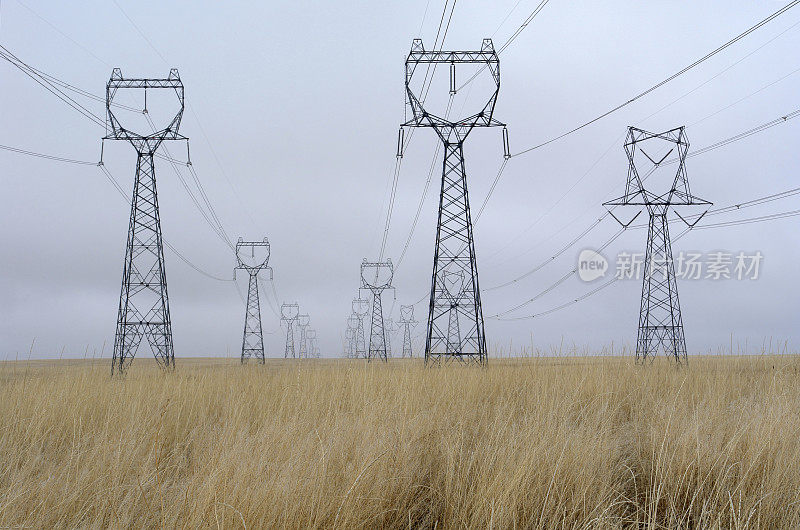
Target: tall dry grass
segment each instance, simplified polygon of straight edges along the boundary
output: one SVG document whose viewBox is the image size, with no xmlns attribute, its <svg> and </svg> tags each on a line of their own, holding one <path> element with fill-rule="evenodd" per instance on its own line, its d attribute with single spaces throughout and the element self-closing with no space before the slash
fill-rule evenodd
<svg viewBox="0 0 800 530">
<path fill-rule="evenodd" d="M 223 361 L 180 361 L 175 374 L 161 374 L 151 362 L 138 358 L 126 380 L 109 380 L 107 363 L 7 363 L 0 365 L 0 526 L 50 528 L 77 527 L 120 527 L 375 528 L 379 527 L 500 528 L 670 527 L 800 528 L 800 362 L 796 356 L 692 359 L 689 369 L 677 369 L 663 362 L 643 369 L 626 358 L 493 361 L 487 369 L 453 366 L 426 370 L 418 361 L 365 364 L 357 361 L 281 362 L 242 366 Z"/>
</svg>

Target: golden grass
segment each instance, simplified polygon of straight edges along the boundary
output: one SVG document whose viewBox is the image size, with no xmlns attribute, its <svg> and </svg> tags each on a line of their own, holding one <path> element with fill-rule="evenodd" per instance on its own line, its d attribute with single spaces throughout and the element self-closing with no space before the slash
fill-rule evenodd
<svg viewBox="0 0 800 530">
<path fill-rule="evenodd" d="M 487 369 L 452 366 L 427 370 L 418 361 L 368 365 L 359 361 L 268 362 L 266 366 L 240 366 L 231 361 L 179 361 L 176 374 L 161 374 L 151 360 L 136 359 L 126 380 L 110 380 L 108 362 L 8 363 L 0 364 L 0 527 L 92 527 L 375 528 L 379 527 L 500 528 L 592 528 L 637 527 L 800 528 L 800 361 L 796 356 L 693 358 L 689 369 L 677 369 L 662 361 L 644 369 L 623 358 L 492 361 Z"/>
</svg>

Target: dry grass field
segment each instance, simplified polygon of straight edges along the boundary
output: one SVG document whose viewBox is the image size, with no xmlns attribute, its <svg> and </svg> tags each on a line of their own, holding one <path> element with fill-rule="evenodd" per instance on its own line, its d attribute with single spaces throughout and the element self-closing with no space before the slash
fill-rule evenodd
<svg viewBox="0 0 800 530">
<path fill-rule="evenodd" d="M 644 369 L 623 358 L 495 360 L 486 368 L 453 366 L 426 370 L 419 361 L 394 361 L 386 365 L 356 361 L 267 362 L 266 366 L 240 366 L 231 360 L 179 360 L 175 374 L 163 374 L 146 358 L 136 359 L 126 380 L 110 380 L 108 362 L 0 363 L 0 527 L 61 528 L 89 527 L 364 528 L 800 528 L 800 358 L 793 356 L 693 358 L 688 369 L 677 369 L 662 361 Z"/>
</svg>

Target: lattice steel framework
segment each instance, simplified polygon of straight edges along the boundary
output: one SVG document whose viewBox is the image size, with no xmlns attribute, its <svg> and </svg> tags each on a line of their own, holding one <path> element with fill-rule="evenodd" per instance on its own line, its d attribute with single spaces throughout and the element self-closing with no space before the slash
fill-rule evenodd
<svg viewBox="0 0 800 530">
<path fill-rule="evenodd" d="M 119 68 L 114 68 L 106 87 L 107 133 L 103 140 L 127 140 L 137 152 L 137 160 L 118 314 L 111 373 L 124 373 L 134 359 L 142 339 L 146 337 L 155 358 L 159 365 L 166 369 L 175 369 L 174 350 L 165 269 L 162 234 L 157 193 L 154 157 L 161 143 L 168 140 L 189 140 L 178 132 L 184 108 L 184 87 L 176 69 L 171 69 L 167 79 L 123 78 Z M 138 134 L 122 126 L 112 110 L 113 101 L 119 89 L 135 89 L 139 90 L 170 89 L 175 92 L 180 109 L 165 128 L 149 134 Z"/>
<path fill-rule="evenodd" d="M 603 204 L 607 206 L 644 206 L 649 213 L 648 235 L 643 274 L 643 282 L 636 350 L 636 362 L 652 361 L 660 352 L 666 353 L 679 364 L 688 362 L 683 323 L 678 294 L 667 215 L 671 206 L 703 206 L 713 204 L 693 196 L 690 190 L 685 161 L 689 146 L 684 126 L 661 133 L 652 133 L 630 126 L 624 146 L 629 161 L 625 195 Z M 678 166 L 670 187 L 660 194 L 648 190 L 644 184 L 645 179 L 662 166 L 670 155 L 675 151 Z M 671 149 L 662 156 L 653 156 L 656 145 L 671 145 Z M 650 168 L 648 173 L 641 175 L 639 164 L 644 162 L 638 153 L 645 157 Z M 651 150 L 649 155 L 644 149 L 645 145 Z M 689 226 L 695 226 L 702 216 Z"/>
<path fill-rule="evenodd" d="M 362 288 L 370 290 L 373 296 L 371 319 L 369 348 L 367 354 L 368 361 L 374 358 L 387 362 L 387 342 L 382 309 L 382 292 L 392 288 L 391 284 L 394 272 L 393 266 L 390 258 L 382 262 L 368 262 L 365 258 L 361 265 L 361 274 Z"/>
<path fill-rule="evenodd" d="M 399 324 L 403 326 L 403 339 L 402 356 L 403 358 L 407 357 L 411 358 L 413 354 L 411 339 L 411 331 L 417 322 L 414 318 L 414 305 L 409 305 L 407 306 L 401 306 Z"/>
<path fill-rule="evenodd" d="M 353 316 L 348 317 L 345 333 L 344 354 L 346 358 L 355 358 L 355 339 L 358 319 L 353 315 Z"/>
<path fill-rule="evenodd" d="M 238 264 L 234 270 L 234 280 L 236 270 L 245 270 L 249 276 L 241 357 L 241 364 L 246 363 L 250 358 L 254 358 L 263 365 L 265 361 L 259 294 L 258 275 L 262 270 L 268 270 L 272 279 L 272 270 L 268 265 L 270 254 L 270 246 L 267 238 L 257 242 L 248 242 L 239 237 L 235 249 Z M 245 253 L 249 249 L 249 259 Z M 258 249 L 258 257 L 255 256 Z"/>
<path fill-rule="evenodd" d="M 310 329 L 307 331 L 308 349 L 309 354 L 308 357 L 313 358 L 320 358 L 320 351 L 318 346 L 316 330 L 314 329 Z"/>
<path fill-rule="evenodd" d="M 487 359 L 487 353 L 474 241 L 464 162 L 463 144 L 470 132 L 477 127 L 504 127 L 505 156 L 509 157 L 505 125 L 494 118 L 493 113 L 500 86 L 500 63 L 491 39 L 484 39 L 480 51 L 426 51 L 420 39 L 415 39 L 405 63 L 405 81 L 407 101 L 413 116 L 402 127 L 428 127 L 434 130 L 444 146 L 444 156 L 436 238 L 434 253 L 425 353 L 425 362 L 456 359 L 484 364 Z M 494 89 L 484 107 L 474 115 L 455 121 L 432 114 L 424 109 L 424 94 L 416 94 L 410 84 L 419 64 L 450 64 L 450 93 L 455 94 L 455 66 L 462 63 L 483 65 L 494 81 Z M 445 276 L 451 272 L 462 273 L 465 279 L 464 288 L 455 295 L 455 304 L 445 289 Z M 452 341 L 450 335 L 454 321 L 459 331 L 458 340 Z"/>
<path fill-rule="evenodd" d="M 393 357 L 392 341 L 392 337 L 399 329 L 397 323 L 390 317 L 385 320 L 385 329 L 386 347 L 387 357 L 389 358 Z"/>
<path fill-rule="evenodd" d="M 285 349 L 285 358 L 296 358 L 296 354 L 294 336 L 294 325 L 298 318 L 299 314 L 299 305 L 296 301 L 295 303 L 283 303 L 281 306 L 281 321 L 285 322 L 287 327 Z"/>
<path fill-rule="evenodd" d="M 360 297 L 355 299 L 352 302 L 352 310 L 357 320 L 354 348 L 354 358 L 367 358 L 367 354 L 366 335 L 364 327 L 364 320 L 369 310 L 369 301 Z"/>
<path fill-rule="evenodd" d="M 308 358 L 308 343 L 307 332 L 309 328 L 310 322 L 310 316 L 307 314 L 298 315 L 298 326 L 301 333 L 299 349 L 299 358 Z"/>
</svg>

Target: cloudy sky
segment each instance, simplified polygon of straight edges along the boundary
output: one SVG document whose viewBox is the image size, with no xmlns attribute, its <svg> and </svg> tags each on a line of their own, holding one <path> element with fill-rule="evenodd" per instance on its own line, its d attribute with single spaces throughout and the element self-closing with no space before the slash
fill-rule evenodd
<svg viewBox="0 0 800 530">
<path fill-rule="evenodd" d="M 282 356 L 283 338 L 275 311 L 276 303 L 297 301 L 318 331 L 323 356 L 338 356 L 352 298 L 357 295 L 361 259 L 377 259 L 387 216 L 398 126 L 404 120 L 403 63 L 413 38 L 420 37 L 432 49 L 445 5 L 443 1 L 215 2 L 1 0 L 0 43 L 32 67 L 101 97 L 113 66 L 128 76 L 165 77 L 176 66 L 185 84 L 187 107 L 181 131 L 191 139 L 191 162 L 229 238 L 270 239 L 275 294 L 266 282 L 262 302 L 268 356 Z M 602 202 L 621 195 L 628 168 L 622 144 L 627 125 L 658 132 L 685 125 L 693 152 L 800 108 L 800 7 L 794 8 L 702 64 L 632 104 L 560 140 L 510 159 L 474 230 L 488 339 L 493 354 L 536 348 L 542 351 L 594 351 L 635 341 L 641 283 L 621 280 L 570 306 L 529 320 L 500 320 L 546 312 L 588 293 L 606 280 L 585 283 L 575 275 L 518 310 L 506 312 L 542 292 L 574 268 L 581 250 L 600 248 L 619 228 L 610 216 L 537 272 L 521 277 L 561 250 L 605 213 Z M 98 167 L 57 162 L 0 149 L 0 239 L 0 358 L 111 355 L 129 209 Z M 784 5 L 780 2 L 551 1 L 501 55 L 502 83 L 495 116 L 508 125 L 512 153 L 538 145 L 619 105 L 700 58 Z M 696 229 L 673 244 L 677 253 L 762 255 L 758 279 L 685 279 L 679 285 L 688 349 L 693 353 L 744 348 L 798 349 L 800 235 L 797 217 L 733 226 L 699 227 L 799 210 L 800 195 L 705 217 Z M 245 277 L 231 282 L 235 256 L 207 224 L 168 163 L 159 160 L 157 170 L 163 232 L 166 240 L 212 279 L 196 271 L 167 249 L 166 259 L 176 356 L 239 355 L 244 312 Z M 798 187 L 800 120 L 790 121 L 686 160 L 693 193 L 723 208 Z M 0 145 L 85 161 L 99 161 L 103 129 L 77 113 L 6 61 L 0 61 Z M 416 303 L 416 320 L 424 321 L 434 242 L 441 161 L 437 159 L 418 222 L 383 305 L 397 319 L 400 305 Z M 459 1 L 453 10 L 444 49 L 477 49 L 487 36 L 500 48 L 538 5 L 538 0 Z M 398 263 L 421 200 L 438 142 L 431 130 L 416 130 L 401 165 L 385 254 Z M 477 130 L 464 145 L 473 212 L 482 204 L 502 163 L 501 131 Z M 127 192 L 132 188 L 135 158 L 131 145 L 106 142 L 104 164 Z M 613 276 L 618 254 L 643 252 L 647 230 L 629 229 L 604 250 Z M 479 103 L 484 94 L 477 88 L 461 90 L 452 116 Z M 433 87 L 430 103 L 438 113 L 447 98 L 446 79 Z M 103 117 L 104 103 L 69 92 L 85 106 Z M 198 193 L 190 172 L 179 169 L 192 191 Z M 184 146 L 167 146 L 176 158 L 185 157 Z M 637 212 L 614 211 L 625 222 Z"/>
</svg>

